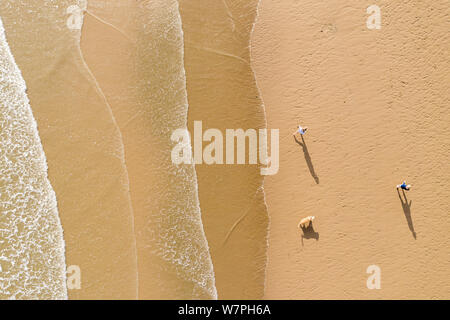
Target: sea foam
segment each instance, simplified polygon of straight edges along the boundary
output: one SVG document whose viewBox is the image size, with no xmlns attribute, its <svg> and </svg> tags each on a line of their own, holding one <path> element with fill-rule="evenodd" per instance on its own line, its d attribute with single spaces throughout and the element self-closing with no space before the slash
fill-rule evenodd
<svg viewBox="0 0 450 320">
<path fill-rule="evenodd" d="M 172 0 L 139 1 L 137 22 L 139 27 L 136 55 L 136 84 L 138 101 L 146 121 L 152 142 L 158 147 L 152 156 L 152 163 L 156 170 L 152 172 L 152 188 L 155 194 L 149 194 L 149 205 L 150 211 L 142 222 L 137 224 L 138 242 L 145 244 L 141 246 L 139 259 L 150 261 L 150 266 L 158 280 L 153 282 L 159 289 L 158 298 L 185 299 L 217 299 L 213 266 L 203 226 L 200 205 L 198 197 L 198 186 L 195 165 L 174 165 L 171 160 L 171 151 L 173 144 L 170 138 L 173 131 L 180 128 L 187 129 L 188 105 L 184 64 L 184 42 L 178 1 Z"/>
<path fill-rule="evenodd" d="M 46 159 L 26 92 L 26 84 L 8 46 L 2 22 L 0 18 L 0 299 L 67 299 L 63 231 L 58 215 L 56 197 L 48 179 Z"/>
</svg>

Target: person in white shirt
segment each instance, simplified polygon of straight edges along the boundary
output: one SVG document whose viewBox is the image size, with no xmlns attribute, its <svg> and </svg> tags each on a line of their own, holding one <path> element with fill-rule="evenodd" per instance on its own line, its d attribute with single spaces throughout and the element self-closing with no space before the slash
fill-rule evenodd
<svg viewBox="0 0 450 320">
<path fill-rule="evenodd" d="M 302 128 L 299 124 L 298 129 L 292 134 L 294 135 L 298 133 L 301 133 L 299 134 L 304 135 L 306 132 L 308 128 L 306 127 Z"/>
</svg>

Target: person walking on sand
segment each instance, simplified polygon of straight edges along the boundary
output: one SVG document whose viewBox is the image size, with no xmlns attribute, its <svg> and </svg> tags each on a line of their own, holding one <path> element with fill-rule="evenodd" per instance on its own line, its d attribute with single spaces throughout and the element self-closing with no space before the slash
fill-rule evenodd
<svg viewBox="0 0 450 320">
<path fill-rule="evenodd" d="M 304 135 L 306 132 L 308 128 L 306 127 L 303 128 L 299 125 L 297 130 L 293 133 L 294 137 L 297 133 L 301 133 L 299 134 Z"/>
<path fill-rule="evenodd" d="M 400 185 L 397 185 L 397 189 L 401 188 L 403 190 L 409 191 L 411 187 L 411 185 L 407 185 L 406 182 L 406 181 L 402 181 L 404 182 Z"/>
<path fill-rule="evenodd" d="M 315 218 L 315 216 L 309 216 L 305 218 L 304 218 L 299 222 L 298 227 L 298 228 L 303 229 L 309 228 Z"/>
</svg>

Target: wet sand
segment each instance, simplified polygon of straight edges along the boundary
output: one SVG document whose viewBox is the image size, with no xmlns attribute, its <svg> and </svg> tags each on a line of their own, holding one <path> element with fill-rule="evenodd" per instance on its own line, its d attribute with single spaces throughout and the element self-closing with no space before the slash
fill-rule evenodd
<svg viewBox="0 0 450 320">
<path fill-rule="evenodd" d="M 450 219 L 448 215 L 450 190 L 446 185 L 450 175 L 447 162 L 450 144 L 449 123 L 449 62 L 447 54 L 450 49 L 448 11 L 448 2 L 441 1 L 425 4 L 407 1 L 381 2 L 382 30 L 369 30 L 366 26 L 366 8 L 373 3 L 362 1 L 276 1 L 262 0 L 252 43 L 252 59 L 266 109 L 269 128 L 280 128 L 280 170 L 278 175 L 267 178 L 265 186 L 270 219 L 269 259 L 265 299 L 333 299 L 346 298 L 421 299 L 449 299 L 450 260 L 448 251 Z M 381 290 L 368 290 L 366 269 L 370 264 L 381 267 Z M 314 228 L 304 235 L 297 227 L 299 220 L 310 215 L 315 215 Z M 292 134 L 298 124 L 310 127 L 303 140 L 295 141 Z M 394 187 L 405 179 L 414 186 L 406 193 L 407 201 Z"/>
<path fill-rule="evenodd" d="M 165 30 L 161 29 L 165 23 L 170 24 L 170 12 L 157 7 L 159 1 L 147 1 L 138 6 L 133 1 L 123 2 L 90 1 L 83 26 L 81 46 L 84 57 L 100 85 L 113 112 L 123 137 L 126 163 L 130 180 L 130 192 L 135 219 L 139 272 L 139 298 L 215 298 L 214 285 L 210 278 L 203 279 L 204 289 L 191 282 L 208 275 L 209 252 L 214 266 L 215 285 L 220 298 L 263 298 L 264 292 L 268 223 L 262 187 L 263 180 L 258 166 L 196 165 L 202 221 L 210 251 L 200 251 L 195 260 L 192 256 L 185 269 L 180 269 L 163 257 L 168 255 L 158 251 L 167 228 L 180 228 L 184 222 L 174 220 L 165 226 L 161 222 L 170 202 L 183 203 L 183 193 L 171 194 L 179 183 L 165 174 L 173 165 L 166 161 L 173 143 L 167 141 L 176 124 L 182 128 L 182 121 L 176 120 L 181 114 L 172 104 L 163 105 L 170 95 L 161 95 L 169 72 L 177 67 L 177 52 L 163 43 Z M 184 63 L 186 70 L 188 101 L 189 105 L 188 126 L 192 134 L 194 121 L 202 120 L 205 128 L 216 128 L 224 131 L 228 128 L 265 128 L 264 113 L 250 65 L 249 39 L 256 13 L 257 2 L 229 5 L 219 0 L 206 7 L 200 2 L 188 2 L 180 1 L 180 12 L 184 35 Z M 182 242 L 189 244 L 193 238 L 200 249 L 202 230 L 198 226 L 190 229 L 190 240 Z M 179 243 L 173 251 L 195 252 Z M 184 200 L 197 196 L 186 194 Z M 143 30 L 144 20 L 149 25 Z M 200 21 L 199 17 L 210 17 Z M 167 40 L 176 35 L 168 35 Z"/>
<path fill-rule="evenodd" d="M 225 129 L 256 129 L 265 127 L 264 112 L 250 64 L 250 55 L 249 40 L 256 13 L 257 1 L 209 1 L 207 5 L 201 0 L 189 1 L 180 0 L 180 9 L 185 39 L 185 63 L 189 106 L 188 125 L 192 134 L 194 121 L 202 121 L 204 131 L 210 128 L 218 129 L 225 135 Z M 219 299 L 258 299 L 263 297 L 265 276 L 268 219 L 262 186 L 263 178 L 257 165 L 211 165 L 201 164 L 196 166 L 199 188 L 199 195 L 205 232 L 207 237 L 213 262 L 217 288 Z"/>
</svg>

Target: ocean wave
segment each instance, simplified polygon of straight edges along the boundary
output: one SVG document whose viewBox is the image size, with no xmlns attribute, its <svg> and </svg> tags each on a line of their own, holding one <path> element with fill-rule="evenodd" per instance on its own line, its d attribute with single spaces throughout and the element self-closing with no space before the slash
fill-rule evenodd
<svg viewBox="0 0 450 320">
<path fill-rule="evenodd" d="M 26 92 L 26 85 L 15 62 L 6 40 L 3 24 L 0 18 L 0 183 L 0 299 L 67 299 L 63 230 L 59 219 L 55 194 L 47 177 L 47 166 L 45 156 L 38 133 L 37 125 L 32 112 Z"/>
</svg>

